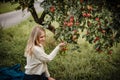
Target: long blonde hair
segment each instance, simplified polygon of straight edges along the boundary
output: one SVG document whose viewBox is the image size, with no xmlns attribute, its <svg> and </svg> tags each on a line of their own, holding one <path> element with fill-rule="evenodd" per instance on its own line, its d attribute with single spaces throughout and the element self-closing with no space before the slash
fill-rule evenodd
<svg viewBox="0 0 120 80">
<path fill-rule="evenodd" d="M 41 31 L 44 31 L 45 33 L 45 28 L 44 30 L 41 26 L 38 26 L 34 27 L 29 37 L 26 48 L 25 49 L 24 57 L 25 56 L 28 54 L 32 55 L 32 49 L 34 45 L 39 45 L 40 41 L 39 43 L 38 39 L 41 34 Z"/>
</svg>

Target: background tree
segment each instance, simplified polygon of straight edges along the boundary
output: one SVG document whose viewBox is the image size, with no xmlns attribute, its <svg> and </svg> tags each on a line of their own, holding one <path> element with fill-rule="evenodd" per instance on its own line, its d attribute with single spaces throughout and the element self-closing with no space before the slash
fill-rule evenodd
<svg viewBox="0 0 120 80">
<path fill-rule="evenodd" d="M 40 18 L 38 18 L 38 17 L 33 4 L 34 4 L 35 0 L 20 0 L 18 1 L 20 5 L 20 7 L 24 10 L 26 7 L 30 11 L 35 21 L 36 22 L 44 26 L 44 25 L 48 25 L 47 29 L 48 29 L 54 33 L 55 33 L 55 38 L 60 41 L 66 40 L 68 43 L 77 43 L 77 41 L 80 36 L 84 38 L 90 43 L 94 44 L 95 46 L 96 51 L 100 52 L 103 51 L 108 51 L 109 54 L 113 53 L 112 52 L 111 47 L 116 44 L 120 42 L 120 32 L 119 34 L 120 28 L 119 29 L 120 21 L 120 5 L 118 0 L 111 1 L 107 0 L 96 0 L 98 1 L 92 0 L 45 0 L 40 4 L 44 9 L 44 10 Z M 55 21 L 59 23 L 59 27 L 57 28 L 53 28 L 55 27 L 50 24 L 54 21 Z M 84 30 L 85 34 L 83 35 L 81 35 L 81 30 L 83 32 Z M 47 15 L 47 20 L 46 18 Z"/>
<path fill-rule="evenodd" d="M 43 12 L 40 18 L 39 18 L 34 6 L 35 1 L 38 1 L 36 0 L 18 0 L 17 3 L 18 1 L 19 5 L 16 9 L 23 9 L 21 10 L 28 9 L 26 10 L 30 11 L 31 14 L 34 19 L 35 22 L 42 25 L 44 24 L 42 23 L 44 20 L 44 18 L 47 13 L 48 12 L 44 11 Z M 52 23 L 49 23 L 47 29 L 48 29 L 54 33 L 55 31 L 54 27 L 50 24 Z M 12 2 L 13 3 L 17 1 L 14 0 L 10 2 Z"/>
</svg>

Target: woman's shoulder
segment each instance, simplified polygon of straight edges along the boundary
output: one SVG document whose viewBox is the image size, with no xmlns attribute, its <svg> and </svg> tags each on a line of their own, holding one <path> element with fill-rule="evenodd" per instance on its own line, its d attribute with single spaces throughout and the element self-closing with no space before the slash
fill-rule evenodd
<svg viewBox="0 0 120 80">
<path fill-rule="evenodd" d="M 36 45 L 34 45 L 33 48 L 33 50 L 41 50 L 42 48 L 42 46 Z"/>
<path fill-rule="evenodd" d="M 42 47 L 36 45 L 35 45 L 34 44 L 33 49 L 38 49 Z"/>
</svg>

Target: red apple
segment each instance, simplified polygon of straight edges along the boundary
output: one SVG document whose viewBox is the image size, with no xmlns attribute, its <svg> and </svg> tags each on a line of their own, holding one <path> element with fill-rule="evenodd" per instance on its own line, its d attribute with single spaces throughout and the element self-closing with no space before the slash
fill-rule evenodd
<svg viewBox="0 0 120 80">
<path fill-rule="evenodd" d="M 97 18 L 95 18 L 96 21 L 100 21 L 99 20 L 98 16 Z"/>
<path fill-rule="evenodd" d="M 82 13 L 82 16 L 85 17 L 88 15 L 86 13 Z"/>
<path fill-rule="evenodd" d="M 54 12 L 55 11 L 55 7 L 53 6 L 51 6 L 50 9 L 51 12 Z"/>
<path fill-rule="evenodd" d="M 70 22 L 73 22 L 74 20 L 74 16 L 71 16 L 70 18 Z"/>
<path fill-rule="evenodd" d="M 87 12 L 86 17 L 90 17 L 91 15 L 92 14 L 88 13 Z"/>
<path fill-rule="evenodd" d="M 68 26 L 70 27 L 73 26 L 73 22 L 68 22 L 67 25 Z"/>
<path fill-rule="evenodd" d="M 80 3 L 83 3 L 84 0 L 80 0 Z"/>
</svg>

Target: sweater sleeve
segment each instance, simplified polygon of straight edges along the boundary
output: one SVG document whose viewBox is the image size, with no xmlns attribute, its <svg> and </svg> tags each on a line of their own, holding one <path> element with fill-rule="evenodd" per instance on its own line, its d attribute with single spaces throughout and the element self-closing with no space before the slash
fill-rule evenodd
<svg viewBox="0 0 120 80">
<path fill-rule="evenodd" d="M 46 68 L 46 72 L 45 70 L 46 77 L 50 77 L 50 74 L 47 67 Z"/>
<path fill-rule="evenodd" d="M 53 59 L 56 55 L 58 53 L 60 46 L 59 48 L 59 44 L 49 55 L 44 52 L 40 47 L 36 46 L 33 47 L 33 53 L 36 57 L 37 58 L 41 61 L 45 62 L 49 62 L 49 61 L 53 60 Z"/>
</svg>

